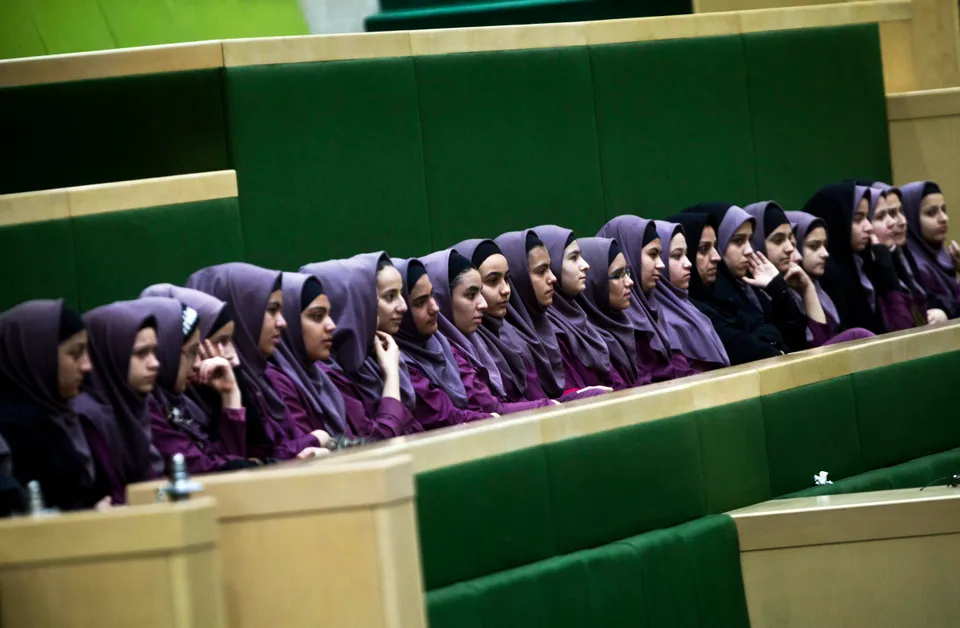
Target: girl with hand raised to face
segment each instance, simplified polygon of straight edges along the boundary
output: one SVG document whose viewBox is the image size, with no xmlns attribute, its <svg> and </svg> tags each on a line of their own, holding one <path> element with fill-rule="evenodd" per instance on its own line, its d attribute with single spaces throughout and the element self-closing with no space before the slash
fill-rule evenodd
<svg viewBox="0 0 960 628">
<path fill-rule="evenodd" d="M 330 439 L 329 433 L 309 422 L 308 402 L 286 405 L 284 396 L 302 398 L 305 394 L 298 384 L 281 370 L 273 359 L 287 324 L 283 311 L 282 273 L 239 262 L 233 262 L 201 269 L 189 277 L 187 286 L 207 293 L 228 303 L 235 316 L 234 342 L 251 398 L 245 405 L 255 407 L 262 421 L 268 442 L 252 450 L 248 450 L 248 454 L 260 459 L 274 457 L 279 459 L 308 458 L 328 453 L 323 447 Z"/>
</svg>

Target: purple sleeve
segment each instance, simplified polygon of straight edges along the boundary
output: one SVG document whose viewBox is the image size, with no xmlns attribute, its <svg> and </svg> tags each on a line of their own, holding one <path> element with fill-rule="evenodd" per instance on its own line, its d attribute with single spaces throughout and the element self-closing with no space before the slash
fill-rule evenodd
<svg viewBox="0 0 960 628">
<path fill-rule="evenodd" d="M 623 390 L 630 387 L 614 365 L 612 365 L 606 376 L 602 380 L 598 382 L 601 385 L 605 385 L 611 387 L 614 391 Z"/>
<path fill-rule="evenodd" d="M 524 360 L 526 383 L 526 387 L 522 397 L 528 400 L 536 400 L 548 398 L 540 382 L 536 369 Z"/>
<path fill-rule="evenodd" d="M 175 453 L 180 453 L 184 456 L 188 472 L 192 474 L 207 473 L 219 470 L 230 458 L 222 456 L 211 446 L 201 449 L 195 441 L 189 435 L 170 424 L 163 415 L 159 406 L 151 403 L 148 410 L 151 427 L 151 437 L 154 445 L 166 460 Z M 213 445 L 208 440 L 206 445 Z"/>
<path fill-rule="evenodd" d="M 573 356 L 562 335 L 558 335 L 557 338 L 563 366 L 565 378 L 565 390 L 569 391 L 596 385 L 611 385 L 606 382 L 602 382 L 595 372 L 589 369 Z"/>
<path fill-rule="evenodd" d="M 913 328 L 913 319 L 910 313 L 908 298 L 906 294 L 900 291 L 890 291 L 878 299 L 879 306 L 885 327 L 889 332 Z"/>
<path fill-rule="evenodd" d="M 381 440 L 419 431 L 409 410 L 398 400 L 391 398 L 381 398 L 374 408 L 362 398 L 362 394 L 346 374 L 321 363 L 321 368 L 338 389 L 344 401 L 345 411 L 351 432 L 356 436 Z"/>
<path fill-rule="evenodd" d="M 432 384 L 425 374 L 413 365 L 408 365 L 411 383 L 416 394 L 416 406 L 414 417 L 424 430 L 429 430 L 468 422 L 481 419 L 490 418 L 490 414 L 469 409 L 460 409 L 456 407 L 446 392 Z"/>
<path fill-rule="evenodd" d="M 811 339 L 808 340 L 808 345 L 810 348 L 823 346 L 835 333 L 830 325 L 809 319 L 808 324 L 808 329 L 811 334 Z"/>
<path fill-rule="evenodd" d="M 530 401 L 504 402 L 499 399 L 493 394 L 485 380 L 484 373 L 474 367 L 461 352 L 458 348 L 454 347 L 453 352 L 456 361 L 467 393 L 468 403 L 471 409 L 477 409 L 490 413 L 494 412 L 502 415 L 524 411 L 549 405 L 553 405 L 549 400 L 545 399 Z"/>
<path fill-rule="evenodd" d="M 308 402 L 302 395 L 297 383 L 271 365 L 266 371 L 266 375 L 273 387 L 280 397 L 284 404 L 286 412 L 286 425 L 284 430 L 288 439 L 297 438 L 303 434 L 307 434 L 315 430 L 321 430 L 325 429 L 323 422 L 318 420 Z"/>
<path fill-rule="evenodd" d="M 219 426 L 221 439 L 220 448 L 223 453 L 239 457 L 246 457 L 246 411 L 243 407 L 238 409 L 228 408 L 222 408 Z"/>
<path fill-rule="evenodd" d="M 689 362 L 684 354 L 678 351 L 674 351 L 671 355 L 671 369 L 673 378 L 676 379 L 694 375 L 700 372 Z"/>
</svg>

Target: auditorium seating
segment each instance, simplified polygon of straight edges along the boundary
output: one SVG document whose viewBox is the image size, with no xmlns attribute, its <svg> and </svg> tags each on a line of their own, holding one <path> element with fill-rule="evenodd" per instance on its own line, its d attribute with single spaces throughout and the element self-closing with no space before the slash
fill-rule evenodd
<svg viewBox="0 0 960 628">
<path fill-rule="evenodd" d="M 718 617 L 744 617 L 742 593 L 704 602 L 689 584 L 711 578 L 739 581 L 739 561 L 721 557 L 737 555 L 736 537 L 723 512 L 785 495 L 920 486 L 957 470 L 960 454 L 960 428 L 949 411 L 960 399 L 951 384 L 960 372 L 960 327 L 953 324 L 814 350 L 623 393 L 484 425 L 401 439 L 341 457 L 345 461 L 410 453 L 416 468 L 421 551 L 431 626 L 486 625 L 500 625 L 486 618 L 515 597 L 527 600 L 535 589 L 544 597 L 556 586 L 565 600 L 584 582 L 595 583 L 611 560 L 640 582 L 628 590 L 674 578 L 687 586 L 685 608 L 711 617 L 716 604 Z M 684 549 L 702 542 L 720 557 L 705 563 L 683 562 Z M 675 612 L 678 598 L 645 597 L 645 613 Z M 654 576 L 628 568 L 634 561 L 648 570 L 652 562 L 637 545 L 664 552 Z M 826 470 L 835 484 L 814 488 L 814 475 Z M 602 625 L 593 614 L 577 625 Z M 747 625 L 727 618 L 712 625 Z M 619 604 L 641 603 L 622 593 Z"/>
</svg>

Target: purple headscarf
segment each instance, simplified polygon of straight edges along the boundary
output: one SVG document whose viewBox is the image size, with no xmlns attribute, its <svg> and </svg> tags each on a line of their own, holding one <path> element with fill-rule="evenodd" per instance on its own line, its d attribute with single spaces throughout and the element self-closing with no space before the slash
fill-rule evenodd
<svg viewBox="0 0 960 628">
<path fill-rule="evenodd" d="M 452 249 L 469 260 L 480 242 L 492 242 L 492 240 L 477 240 L 464 241 L 463 248 L 455 247 L 446 251 L 440 251 L 421 258 L 433 283 L 437 301 L 441 311 L 440 330 L 450 341 L 458 346 L 476 365 L 481 366 L 487 371 L 490 388 L 497 397 L 504 398 L 506 394 L 502 376 L 506 375 L 519 391 L 523 392 L 526 386 L 524 365 L 519 354 L 509 350 L 499 337 L 498 332 L 501 325 L 499 320 L 488 322 L 491 317 L 485 315 L 483 322 L 476 332 L 467 336 L 457 329 L 453 320 L 452 301 L 452 291 L 448 281 L 449 273 L 449 254 Z"/>
<path fill-rule="evenodd" d="M 282 276 L 283 312 L 287 325 L 282 331 L 282 339 L 274 354 L 273 359 L 283 372 L 297 383 L 308 399 L 315 414 L 323 419 L 323 425 L 335 436 L 345 434 L 347 430 L 344 400 L 335 385 L 321 369 L 309 358 L 304 341 L 301 321 L 302 307 L 302 295 L 306 282 L 320 283 L 316 277 L 307 274 L 284 272 Z"/>
<path fill-rule="evenodd" d="M 921 208 L 925 187 L 935 183 L 930 181 L 916 181 L 904 185 L 900 189 L 904 212 L 907 219 L 907 245 L 920 272 L 925 274 L 938 284 L 940 289 L 936 291 L 940 297 L 945 299 L 952 310 L 955 303 L 957 287 L 956 271 L 946 246 L 942 244 L 936 249 L 923 238 L 920 221 L 921 215 Z"/>
<path fill-rule="evenodd" d="M 786 212 L 788 219 L 796 225 L 795 230 L 798 249 L 802 252 L 806 237 L 811 231 L 819 227 L 826 229 L 826 224 L 823 220 L 808 213 L 799 211 Z M 816 278 L 810 277 L 813 283 L 822 308 L 830 325 L 835 327 L 839 325 L 839 314 L 834 303 Z M 794 290 L 790 292 L 803 312 L 803 300 L 801 295 Z"/>
<path fill-rule="evenodd" d="M 59 390 L 59 366 L 58 355 L 60 322 L 63 310 L 67 307 L 62 300 L 34 300 L 21 303 L 0 315 L 0 379 L 6 387 L 14 388 L 48 411 L 52 420 L 66 433 L 91 481 L 96 473 L 91 451 L 78 417 L 68 402 L 62 399 Z"/>
<path fill-rule="evenodd" d="M 224 301 L 198 290 L 177 286 L 167 283 L 152 285 L 141 292 L 141 297 L 168 297 L 173 298 L 196 311 L 199 317 L 199 325 L 201 340 L 207 340 L 218 329 L 212 329 L 226 306 Z"/>
<path fill-rule="evenodd" d="M 864 259 L 859 255 L 854 255 L 854 260 L 858 274 L 860 283 L 867 297 L 867 301 L 873 311 L 876 309 L 877 301 L 875 288 L 871 280 L 863 270 Z M 877 204 L 881 194 L 878 189 L 864 186 L 855 186 L 854 191 L 853 208 L 852 213 L 856 212 L 860 201 L 865 197 L 868 201 L 868 216 L 872 214 Z M 851 236 L 847 234 L 848 239 Z"/>
<path fill-rule="evenodd" d="M 334 346 L 330 362 L 336 368 L 344 372 L 359 389 L 369 402 L 378 403 L 382 396 L 384 381 L 381 369 L 373 351 L 373 342 L 378 325 L 377 268 L 382 262 L 391 263 L 386 251 L 356 255 L 350 258 L 309 264 L 302 267 L 299 272 L 318 277 L 331 302 L 331 315 L 338 326 L 333 336 Z M 411 411 L 415 406 L 415 394 L 405 365 L 401 361 L 400 370 L 401 400 Z"/>
<path fill-rule="evenodd" d="M 628 384 L 634 384 L 638 376 L 635 330 L 625 311 L 611 310 L 609 303 L 609 279 L 608 272 L 610 248 L 615 245 L 615 240 L 608 238 L 589 237 L 578 239 L 583 257 L 590 266 L 587 275 L 586 289 L 576 298 L 590 322 L 597 329 L 606 342 L 610 357 L 622 371 Z"/>
<path fill-rule="evenodd" d="M 926 291 L 917 280 L 913 271 L 913 263 L 908 258 L 902 247 L 897 246 L 892 252 L 901 286 L 903 290 L 912 294 L 922 302 L 926 303 L 928 297 Z M 899 188 L 880 182 L 876 182 L 871 186 L 881 190 L 883 196 L 887 198 L 891 195 L 896 195 L 902 204 L 902 193 Z M 869 210 L 869 217 L 872 221 L 876 203 Z"/>
<path fill-rule="evenodd" d="M 564 294 L 561 283 L 563 256 L 565 249 L 574 238 L 574 234 L 572 230 L 554 225 L 541 225 L 534 229 L 546 247 L 551 259 L 551 269 L 557 280 L 552 306 L 547 309 L 547 316 L 554 326 L 558 334 L 563 334 L 573 355 L 585 366 L 591 369 L 605 373 L 609 372 L 611 367 L 610 354 L 606 340 L 595 326 L 589 323 L 587 316 L 575 297 Z M 604 274 L 608 266 L 605 262 L 603 268 Z"/>
<path fill-rule="evenodd" d="M 709 318 L 690 302 L 688 291 L 677 287 L 669 280 L 669 264 L 670 242 L 678 232 L 686 238 L 682 225 L 663 221 L 654 221 L 662 243 L 661 258 L 667 268 L 667 277 L 659 280 L 654 291 L 658 300 L 661 320 L 667 331 L 671 348 L 679 351 L 687 357 L 703 362 L 729 366 L 729 360 L 726 351 Z M 698 272 L 695 265 L 691 272 Z"/>
<path fill-rule="evenodd" d="M 725 256 L 725 252 L 733 236 L 740 227 L 747 222 L 753 222 L 754 232 L 762 231 L 762 224 L 758 226 L 757 221 L 743 209 L 737 206 L 730 206 L 724 214 L 719 224 L 717 232 L 717 248 L 722 258 Z M 736 286 L 758 310 L 762 312 L 763 308 L 754 289 L 739 278 L 730 270 Z M 721 260 L 721 264 L 725 264 L 725 260 Z"/>
<path fill-rule="evenodd" d="M 83 393 L 74 400 L 73 408 L 98 425 L 113 449 L 124 483 L 132 483 L 158 475 L 163 472 L 163 462 L 158 453 L 152 446 L 147 405 L 148 397 L 131 388 L 128 382 L 129 368 L 136 336 L 145 327 L 157 328 L 157 321 L 143 304 L 136 301 L 122 301 L 95 308 L 83 316 L 88 333 L 88 345 L 93 368 Z"/>
<path fill-rule="evenodd" d="M 507 260 L 511 273 L 511 292 L 506 318 L 500 335 L 504 343 L 512 350 L 520 353 L 528 363 L 533 366 L 538 376 L 541 386 L 549 397 L 558 397 L 564 392 L 565 382 L 561 353 L 556 337 L 556 330 L 537 300 L 530 279 L 526 242 L 528 233 L 538 236 L 532 229 L 505 233 L 496 238 L 495 242 Z"/>
<path fill-rule="evenodd" d="M 457 363 L 448 340 L 439 331 L 426 338 L 419 334 L 413 319 L 413 308 L 410 298 L 410 290 L 414 287 L 409 284 L 409 267 L 415 264 L 424 267 L 421 261 L 414 258 L 408 259 L 391 258 L 392 262 L 403 278 L 403 295 L 409 308 L 404 317 L 395 339 L 402 352 L 403 359 L 417 366 L 433 384 L 445 391 L 457 408 L 465 408 L 468 400 Z"/>
<path fill-rule="evenodd" d="M 286 407 L 265 374 L 269 362 L 259 349 L 259 341 L 267 303 L 271 294 L 280 281 L 281 273 L 242 262 L 232 262 L 204 268 L 192 274 L 187 281 L 188 287 L 202 291 L 228 303 L 235 314 L 235 328 L 234 341 L 241 363 L 240 368 L 250 388 L 250 392 L 258 401 L 258 405 L 267 410 L 272 418 L 282 424 L 286 421 Z"/>
<path fill-rule="evenodd" d="M 766 240 L 772 228 L 768 231 L 767 227 L 769 223 L 767 219 L 767 211 L 777 211 L 785 215 L 783 208 L 777 202 L 768 200 L 750 204 L 745 207 L 744 211 L 754 219 L 754 230 L 751 239 L 751 245 L 754 251 L 758 251 L 766 255 Z M 777 227 L 784 223 L 781 222 Z"/>
<path fill-rule="evenodd" d="M 648 295 L 643 292 L 640 275 L 644 234 L 650 221 L 633 215 L 621 215 L 609 221 L 597 234 L 601 237 L 614 239 L 619 245 L 628 265 L 632 266 L 637 275 L 635 275 L 630 306 L 625 312 L 634 329 L 647 335 L 652 349 L 660 354 L 669 362 L 671 358 L 670 353 L 672 347 L 667 330 L 660 316 L 657 292 L 653 291 Z M 663 252 L 669 248 L 669 240 L 662 242 Z M 603 274 L 606 278 L 606 265 Z M 658 285 L 665 282 L 661 280 Z"/>
</svg>

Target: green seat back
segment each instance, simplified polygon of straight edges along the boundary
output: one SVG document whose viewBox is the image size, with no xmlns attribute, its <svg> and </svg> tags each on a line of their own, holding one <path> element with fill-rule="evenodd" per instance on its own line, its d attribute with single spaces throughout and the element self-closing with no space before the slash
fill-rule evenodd
<svg viewBox="0 0 960 628">
<path fill-rule="evenodd" d="M 76 265 L 79 278 L 80 304 L 85 310 L 116 300 L 137 298 L 144 287 L 161 282 L 182 284 L 191 273 L 203 267 L 224 262 L 242 260 L 244 255 L 237 198 L 224 198 L 125 211 L 103 213 L 72 219 L 76 240 Z"/>
<path fill-rule="evenodd" d="M 767 440 L 766 446 L 770 476 L 770 487 L 773 495 L 784 495 L 813 485 L 815 475 L 822 471 L 827 471 L 830 479 L 834 481 L 855 475 L 865 470 L 861 457 L 856 405 L 851 377 L 844 376 L 763 396 L 762 400 Z"/>
<path fill-rule="evenodd" d="M 430 250 L 431 221 L 427 214 L 419 120 L 413 62 L 409 57 L 227 68 L 224 74 L 231 158 L 237 170 L 247 261 L 273 268 L 296 269 L 304 264 L 384 248 L 397 257 L 422 254 Z"/>
<path fill-rule="evenodd" d="M 0 312 L 26 300 L 43 298 L 50 299 L 62 298 L 74 308 L 78 308 L 80 303 L 74 250 L 76 241 L 69 219 L 61 219 L 0 227 Z"/>
</svg>

